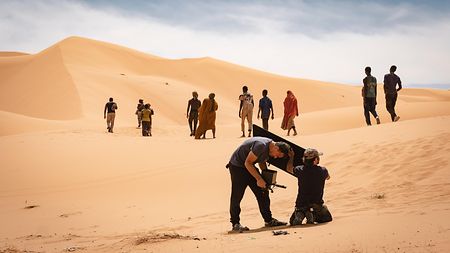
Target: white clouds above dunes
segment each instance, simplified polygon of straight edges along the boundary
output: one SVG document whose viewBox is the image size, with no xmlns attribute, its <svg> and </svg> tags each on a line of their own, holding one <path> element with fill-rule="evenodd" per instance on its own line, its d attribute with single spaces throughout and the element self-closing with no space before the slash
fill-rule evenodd
<svg viewBox="0 0 450 253">
<path fill-rule="evenodd" d="M 0 51 L 21 51 L 35 53 L 68 36 L 76 35 L 115 43 L 163 57 L 176 58 L 209 56 L 270 72 L 289 76 L 352 84 L 359 84 L 364 76 L 364 66 L 371 66 L 374 74 L 380 81 L 391 65 L 395 64 L 405 84 L 450 84 L 450 64 L 446 57 L 450 52 L 450 18 L 446 14 L 450 9 L 450 4 L 438 1 L 430 1 L 425 4 L 419 1 L 335 1 L 145 1 L 1 1 L 0 9 Z"/>
</svg>

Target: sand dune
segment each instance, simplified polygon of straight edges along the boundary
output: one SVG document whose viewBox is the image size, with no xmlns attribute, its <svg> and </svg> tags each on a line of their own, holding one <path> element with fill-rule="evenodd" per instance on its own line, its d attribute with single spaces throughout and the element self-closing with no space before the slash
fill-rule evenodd
<svg viewBox="0 0 450 253">
<path fill-rule="evenodd" d="M 2 51 L 4 52 L 0 52 L 0 57 L 6 57 L 15 56 L 19 56 L 28 55 L 27 53 L 19 52 L 6 52 Z"/>
<path fill-rule="evenodd" d="M 232 64 L 208 57 L 195 59 L 166 59 L 108 43 L 77 37 L 70 37 L 35 55 L 0 53 L 0 197 L 0 252 L 292 252 L 447 252 L 450 248 L 450 145 L 450 95 L 448 91 L 404 88 L 400 93 L 397 110 L 402 119 L 392 124 L 386 111 L 381 84 L 379 85 L 378 110 L 383 124 L 365 127 L 360 87 L 284 77 Z M 329 169 L 332 178 L 326 185 L 325 200 L 334 216 L 333 222 L 318 226 L 284 227 L 289 235 L 273 236 L 271 230 L 259 229 L 263 224 L 254 198 L 248 190 L 242 203 L 242 223 L 257 230 L 253 233 L 227 235 L 230 228 L 228 211 L 230 188 L 229 172 L 224 167 L 234 149 L 241 143 L 238 95 L 243 84 L 247 84 L 258 101 L 262 89 L 267 88 L 274 104 L 276 118 L 269 122 L 271 131 L 284 137 L 286 132 L 280 129 L 283 106 L 282 102 L 288 89 L 293 91 L 299 100 L 300 116 L 296 121 L 300 135 L 285 137 L 303 147 L 315 147 L 324 152 L 321 163 Z M 202 98 L 215 91 L 219 107 L 217 119 L 217 138 L 198 141 L 190 137 L 185 115 L 187 102 L 193 90 L 197 90 Z M 286 221 L 292 211 L 297 190 L 295 178 L 280 172 L 277 180 L 289 188 L 276 190 L 271 196 L 273 216 Z M 139 97 L 151 103 L 154 109 L 153 138 L 142 138 L 136 126 L 134 111 Z M 109 97 L 114 97 L 119 106 L 115 134 L 106 134 L 102 108 Z"/>
</svg>

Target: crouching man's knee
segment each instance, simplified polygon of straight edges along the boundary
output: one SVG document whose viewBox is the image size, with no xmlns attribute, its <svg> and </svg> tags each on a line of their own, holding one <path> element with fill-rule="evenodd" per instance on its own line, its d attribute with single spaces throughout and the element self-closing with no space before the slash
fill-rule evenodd
<svg viewBox="0 0 450 253">
<path fill-rule="evenodd" d="M 315 205 L 313 208 L 314 221 L 318 223 L 323 223 L 332 221 L 332 216 L 327 206 L 325 205 Z"/>
<path fill-rule="evenodd" d="M 301 225 L 304 219 L 306 218 L 306 223 L 309 224 L 314 224 L 314 217 L 313 212 L 311 208 L 295 208 L 295 209 L 291 216 L 290 221 L 290 225 L 294 226 L 295 225 Z"/>
</svg>

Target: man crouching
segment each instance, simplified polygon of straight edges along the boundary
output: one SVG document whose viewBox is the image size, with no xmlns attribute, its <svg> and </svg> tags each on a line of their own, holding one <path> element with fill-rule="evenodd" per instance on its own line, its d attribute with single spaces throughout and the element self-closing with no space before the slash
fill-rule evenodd
<svg viewBox="0 0 450 253">
<path fill-rule="evenodd" d="M 305 150 L 303 158 L 304 165 L 293 167 L 294 152 L 291 150 L 289 154 L 290 159 L 286 170 L 298 178 L 298 191 L 295 209 L 290 218 L 290 225 L 300 225 L 306 217 L 306 224 L 322 223 L 332 221 L 332 216 L 326 205 L 324 205 L 323 197 L 325 181 L 330 179 L 328 171 L 325 167 L 319 166 L 320 158 L 318 157 L 324 154 L 315 149 L 309 148 Z"/>
</svg>

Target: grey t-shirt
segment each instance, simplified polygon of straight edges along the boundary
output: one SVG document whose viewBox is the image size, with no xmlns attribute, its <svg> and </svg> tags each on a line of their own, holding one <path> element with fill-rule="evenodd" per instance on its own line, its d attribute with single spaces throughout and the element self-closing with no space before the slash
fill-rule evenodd
<svg viewBox="0 0 450 253">
<path fill-rule="evenodd" d="M 248 155 L 251 151 L 258 157 L 255 163 L 259 163 L 266 162 L 269 157 L 269 145 L 272 141 L 271 139 L 263 137 L 254 137 L 247 140 L 236 149 L 232 155 L 229 163 L 237 167 L 241 167 L 245 168 L 245 161 Z"/>
</svg>

